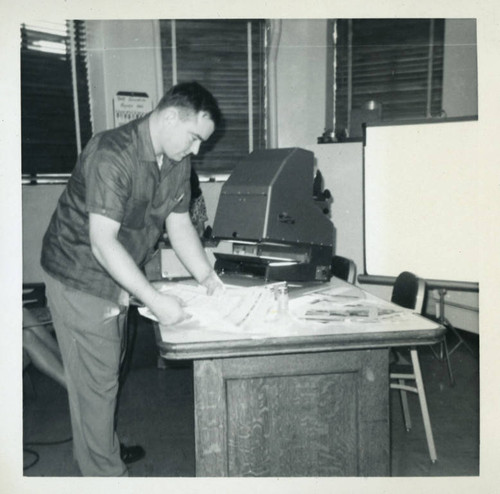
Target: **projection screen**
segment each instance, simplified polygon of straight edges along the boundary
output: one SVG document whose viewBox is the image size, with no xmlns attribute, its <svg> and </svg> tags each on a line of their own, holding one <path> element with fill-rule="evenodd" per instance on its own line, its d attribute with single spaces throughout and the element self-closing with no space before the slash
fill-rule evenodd
<svg viewBox="0 0 500 494">
<path fill-rule="evenodd" d="M 478 240 L 478 230 L 481 220 L 479 180 L 477 170 L 482 164 L 478 162 L 479 128 L 477 120 L 385 126 L 367 126 L 364 153 L 365 249 L 366 272 L 370 275 L 395 276 L 406 269 L 426 279 L 473 282 L 479 282 L 478 260 L 481 250 Z"/>
</svg>

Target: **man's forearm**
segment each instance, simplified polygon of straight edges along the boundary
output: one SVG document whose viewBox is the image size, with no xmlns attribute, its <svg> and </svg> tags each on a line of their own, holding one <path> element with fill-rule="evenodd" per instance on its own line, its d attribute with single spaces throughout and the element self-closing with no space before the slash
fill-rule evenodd
<svg viewBox="0 0 500 494">
<path fill-rule="evenodd" d="M 191 222 L 188 215 L 174 214 L 169 215 L 166 222 L 169 239 L 174 250 L 179 258 L 188 270 L 199 283 L 212 273 L 213 269 L 209 262 L 204 249 L 194 227 Z"/>
<path fill-rule="evenodd" d="M 92 251 L 99 262 L 115 281 L 123 287 L 128 292 L 136 297 L 148 306 L 152 303 L 152 298 L 156 295 L 156 291 L 136 264 L 130 255 L 123 246 L 115 237 L 98 243 L 92 246 Z"/>
<path fill-rule="evenodd" d="M 120 227 L 120 223 L 102 215 L 91 213 L 89 217 L 89 227 L 90 241 L 93 254 L 110 276 L 126 290 L 144 303 L 153 313 L 160 324 L 167 325 L 178 322 L 186 317 L 180 302 L 176 297 L 160 293 L 151 285 L 128 252 L 118 239 L 118 234 Z"/>
</svg>

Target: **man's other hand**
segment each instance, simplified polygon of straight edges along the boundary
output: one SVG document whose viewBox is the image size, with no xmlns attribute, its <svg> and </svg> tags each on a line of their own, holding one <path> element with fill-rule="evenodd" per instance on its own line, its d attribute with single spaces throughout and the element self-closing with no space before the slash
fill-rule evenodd
<svg viewBox="0 0 500 494">
<path fill-rule="evenodd" d="M 218 276 L 215 271 L 211 271 L 208 276 L 203 279 L 200 283 L 203 286 L 207 289 L 207 295 L 217 295 L 221 294 L 224 290 L 224 285 Z"/>
<path fill-rule="evenodd" d="M 170 295 L 163 294 L 159 292 L 158 293 L 154 300 L 150 305 L 149 308 L 157 318 L 160 325 L 168 326 L 183 321 L 191 316 L 182 309 L 183 303 L 178 297 Z"/>
</svg>

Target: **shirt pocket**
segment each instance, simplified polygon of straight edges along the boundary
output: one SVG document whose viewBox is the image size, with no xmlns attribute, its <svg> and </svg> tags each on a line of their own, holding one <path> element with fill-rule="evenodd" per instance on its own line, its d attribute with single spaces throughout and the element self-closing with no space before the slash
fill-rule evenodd
<svg viewBox="0 0 500 494">
<path fill-rule="evenodd" d="M 140 229 L 144 228 L 145 224 L 145 217 L 149 202 L 150 201 L 144 200 L 132 199 L 127 200 L 127 204 L 125 208 L 124 216 L 122 221 L 122 225 L 127 228 L 134 229 Z"/>
</svg>

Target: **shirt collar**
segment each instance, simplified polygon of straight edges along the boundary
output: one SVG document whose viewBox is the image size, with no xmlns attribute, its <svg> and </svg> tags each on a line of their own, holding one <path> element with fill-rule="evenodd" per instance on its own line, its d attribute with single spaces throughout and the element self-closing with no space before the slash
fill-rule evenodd
<svg viewBox="0 0 500 494">
<path fill-rule="evenodd" d="M 144 161 L 151 161 L 156 163 L 156 158 L 151 138 L 149 126 L 149 118 L 152 113 L 148 113 L 148 114 L 138 121 L 137 129 L 138 135 L 138 150 L 139 158 Z"/>
</svg>

